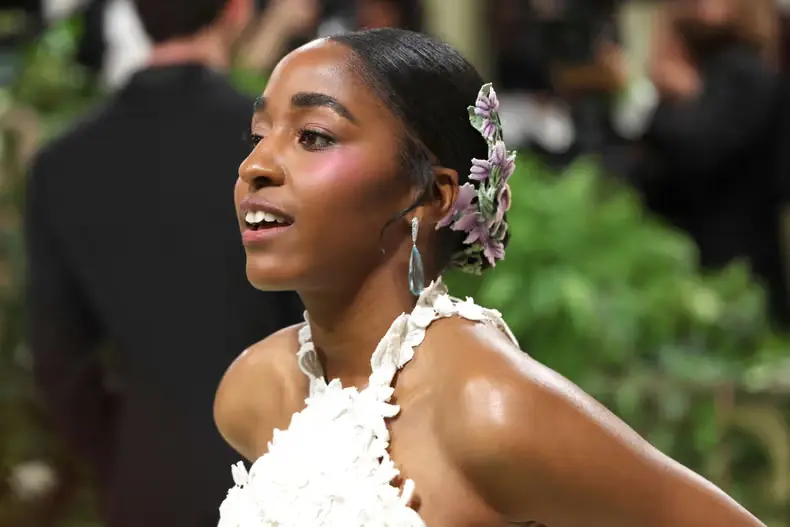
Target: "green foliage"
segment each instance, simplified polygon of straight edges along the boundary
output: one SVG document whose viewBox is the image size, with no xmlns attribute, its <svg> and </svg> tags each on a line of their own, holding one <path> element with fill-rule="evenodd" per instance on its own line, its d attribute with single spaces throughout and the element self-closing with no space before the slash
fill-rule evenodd
<svg viewBox="0 0 790 527">
<path fill-rule="evenodd" d="M 69 19 L 53 27 L 23 51 L 22 67 L 12 88 L 11 94 L 15 103 L 35 108 L 44 117 L 52 116 L 60 122 L 67 122 L 68 118 L 78 115 L 96 101 L 99 91 L 94 78 L 74 61 L 78 40 L 81 30 L 79 19 Z"/>
<path fill-rule="evenodd" d="M 59 131 L 97 99 L 99 92 L 93 79 L 75 65 L 73 59 L 80 28 L 74 21 L 66 21 L 48 32 L 22 52 L 22 68 L 11 87 L 0 91 L 0 279 L 0 413 L 3 417 L 3 425 L 0 429 L 0 526 L 36 526 L 89 527 L 95 524 L 95 514 L 91 498 L 77 465 L 48 425 L 48 418 L 39 403 L 30 373 L 30 358 L 24 344 L 24 255 L 21 225 L 25 169 L 30 151 L 36 144 Z M 13 490 L 10 481 L 20 466 L 29 462 L 41 463 L 55 474 L 54 487 L 21 499 Z"/>
<path fill-rule="evenodd" d="M 260 74 L 256 72 L 252 72 L 241 69 L 233 69 L 231 72 L 231 79 L 235 86 L 242 92 L 254 97 L 260 96 L 263 92 L 268 81 L 268 76 Z"/>
<path fill-rule="evenodd" d="M 512 181 L 514 210 L 510 213 L 511 239 L 506 260 L 486 278 L 458 283 L 458 287 L 476 293 L 479 299 L 502 309 L 515 328 L 522 329 L 526 347 L 550 365 L 577 379 L 585 375 L 591 365 L 616 374 L 623 371 L 625 359 L 675 368 L 680 375 L 688 367 L 678 363 L 679 357 L 700 357 L 692 377 L 697 380 L 702 373 L 711 381 L 731 379 L 759 356 L 762 343 L 771 336 L 764 312 L 762 290 L 752 282 L 745 265 L 734 265 L 720 274 L 704 276 L 698 272 L 694 247 L 687 238 L 646 216 L 636 196 L 599 175 L 593 161 L 579 161 L 561 176 L 544 170 L 536 159 L 520 159 L 520 167 Z"/>
</svg>

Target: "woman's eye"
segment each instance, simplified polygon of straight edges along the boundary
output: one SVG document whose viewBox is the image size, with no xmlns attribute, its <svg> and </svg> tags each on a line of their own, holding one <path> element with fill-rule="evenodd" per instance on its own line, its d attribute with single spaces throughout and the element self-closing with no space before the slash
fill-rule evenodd
<svg viewBox="0 0 790 527">
<path fill-rule="evenodd" d="M 258 134 L 253 133 L 249 135 L 249 140 L 252 148 L 255 148 L 260 142 L 263 138 L 264 137 Z"/>
<path fill-rule="evenodd" d="M 319 150 L 327 148 L 336 143 L 333 138 L 324 133 L 311 130 L 300 130 L 299 135 L 299 142 L 306 150 Z"/>
</svg>

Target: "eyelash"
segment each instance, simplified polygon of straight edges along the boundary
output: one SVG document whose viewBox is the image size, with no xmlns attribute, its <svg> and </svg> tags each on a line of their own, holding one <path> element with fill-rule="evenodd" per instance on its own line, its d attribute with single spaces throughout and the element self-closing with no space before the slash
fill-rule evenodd
<svg viewBox="0 0 790 527">
<path fill-rule="evenodd" d="M 324 132 L 301 127 L 298 131 L 299 142 L 307 151 L 318 151 L 323 150 L 332 146 L 336 143 L 334 138 Z M 251 146 L 254 149 L 264 138 L 264 136 L 258 134 L 252 133 L 249 138 Z M 310 146 L 304 142 L 307 137 L 317 138 L 326 142 L 326 144 L 321 146 Z"/>
<path fill-rule="evenodd" d="M 307 151 L 316 151 L 323 150 L 332 146 L 335 144 L 334 138 L 324 132 L 305 128 L 301 128 L 298 132 L 299 138 L 299 142 Z M 308 146 L 305 142 L 306 137 L 310 137 L 317 138 L 325 142 L 327 144 L 320 146 Z"/>
</svg>

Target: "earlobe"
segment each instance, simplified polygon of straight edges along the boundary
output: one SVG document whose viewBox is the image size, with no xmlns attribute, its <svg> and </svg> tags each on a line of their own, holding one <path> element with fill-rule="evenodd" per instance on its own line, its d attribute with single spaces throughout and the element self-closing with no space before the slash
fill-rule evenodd
<svg viewBox="0 0 790 527">
<path fill-rule="evenodd" d="M 437 223 L 450 213 L 458 195 L 459 183 L 458 173 L 450 168 L 438 166 L 434 168 L 434 197 L 432 206 L 430 209 L 431 221 Z"/>
</svg>

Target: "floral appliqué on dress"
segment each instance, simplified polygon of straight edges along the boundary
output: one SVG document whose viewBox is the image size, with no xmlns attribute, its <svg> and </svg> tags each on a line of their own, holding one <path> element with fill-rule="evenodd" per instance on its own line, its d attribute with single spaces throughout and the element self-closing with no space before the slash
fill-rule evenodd
<svg viewBox="0 0 790 527">
<path fill-rule="evenodd" d="M 470 320 L 492 323 L 517 342 L 497 311 L 482 308 L 469 299 L 461 301 L 450 297 L 442 281 L 437 281 L 425 289 L 411 314 L 403 314 L 395 320 L 372 355 L 369 385 L 361 391 L 353 387 L 344 388 L 338 378 L 327 383 L 313 343 L 307 314 L 299 335 L 298 364 L 310 380 L 309 396 L 302 411 L 294 414 L 287 431 L 275 430 L 267 452 L 254 463 L 248 473 L 241 462 L 231 467 L 235 484 L 220 507 L 220 527 L 424 527 L 425 523 L 409 505 L 415 484 L 407 479 L 401 490 L 390 483 L 400 474 L 388 452 L 390 438 L 386 420 L 397 415 L 401 408 L 388 402 L 394 391 L 392 384 L 395 373 L 414 357 L 414 349 L 423 342 L 427 328 L 437 319 L 456 315 Z"/>
</svg>

